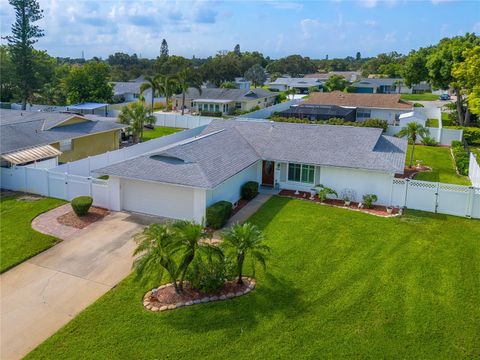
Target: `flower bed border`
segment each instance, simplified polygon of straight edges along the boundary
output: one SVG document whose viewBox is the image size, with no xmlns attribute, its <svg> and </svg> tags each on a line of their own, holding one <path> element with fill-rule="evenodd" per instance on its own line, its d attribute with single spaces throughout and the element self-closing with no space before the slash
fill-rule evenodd
<svg viewBox="0 0 480 360">
<path fill-rule="evenodd" d="M 174 304 L 164 305 L 159 307 L 152 304 L 153 301 L 150 300 L 152 291 L 148 291 L 143 298 L 143 305 L 145 309 L 151 311 L 155 312 L 178 309 L 179 308 L 200 304 L 216 301 L 221 301 L 230 299 L 238 297 L 245 295 L 249 293 L 255 288 L 256 284 L 256 279 L 248 277 L 243 277 L 242 279 L 246 286 L 245 290 L 233 293 L 233 291 L 225 295 L 206 295 L 201 298 L 185 302 L 178 302 Z M 165 288 L 174 286 L 170 283 L 160 286 L 157 290 L 159 291 Z"/>
</svg>

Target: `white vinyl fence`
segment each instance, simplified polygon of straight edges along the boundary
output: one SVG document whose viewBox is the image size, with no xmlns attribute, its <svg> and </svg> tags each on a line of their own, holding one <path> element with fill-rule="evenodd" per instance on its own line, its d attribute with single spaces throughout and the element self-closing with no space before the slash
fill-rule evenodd
<svg viewBox="0 0 480 360">
<path fill-rule="evenodd" d="M 240 116 L 242 118 L 262 119 L 266 119 L 270 117 L 274 112 L 277 112 L 286 110 L 290 108 L 290 106 L 300 103 L 301 99 L 295 99 L 285 102 L 281 103 L 258 110 L 257 111 L 248 113 Z"/>
<path fill-rule="evenodd" d="M 205 127 L 199 127 L 182 131 L 174 134 L 158 138 L 117 150 L 108 152 L 94 156 L 89 157 L 76 161 L 63 164 L 51 169 L 52 172 L 62 173 L 66 173 L 74 175 L 86 176 L 90 176 L 94 170 L 132 158 L 186 139 L 194 137 L 200 134 Z"/>
<path fill-rule="evenodd" d="M 445 145 L 450 146 L 452 141 L 456 140 L 457 141 L 463 141 L 463 130 L 456 129 L 436 128 L 428 127 L 429 132 L 431 137 L 435 139 L 440 145 Z M 393 126 L 389 125 L 386 132 L 387 135 L 393 136 L 399 132 L 403 128 L 400 126 Z M 418 142 L 421 143 L 421 138 L 419 138 Z"/>
<path fill-rule="evenodd" d="M 469 169 L 469 177 L 471 181 L 473 186 L 480 188 L 480 166 L 477 158 L 475 154 L 471 153 L 470 152 Z"/>
<path fill-rule="evenodd" d="M 391 205 L 397 207 L 405 207 L 411 209 L 475 218 L 480 218 L 480 188 L 457 185 L 405 179 L 398 179 L 394 178 L 393 183 Z"/>
</svg>

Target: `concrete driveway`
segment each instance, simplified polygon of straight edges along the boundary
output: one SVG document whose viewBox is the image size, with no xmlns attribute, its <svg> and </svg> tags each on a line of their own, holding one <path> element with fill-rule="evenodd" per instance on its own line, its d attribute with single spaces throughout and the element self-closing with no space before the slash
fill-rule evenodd
<svg viewBox="0 0 480 360">
<path fill-rule="evenodd" d="M 135 245 L 131 236 L 141 230 L 143 226 L 159 219 L 117 212 L 109 215 L 97 223 L 91 225 L 76 235 L 8 271 L 0 276 L 1 326 L 0 359 L 20 359 L 73 318 L 81 311 L 113 287 L 131 272 L 132 255 Z"/>
</svg>

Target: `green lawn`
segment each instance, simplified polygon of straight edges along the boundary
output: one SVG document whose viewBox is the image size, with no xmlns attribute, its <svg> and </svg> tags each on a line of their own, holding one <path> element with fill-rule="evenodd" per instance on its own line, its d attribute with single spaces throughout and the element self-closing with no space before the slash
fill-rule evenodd
<svg viewBox="0 0 480 360">
<path fill-rule="evenodd" d="M 456 175 L 455 166 L 449 148 L 443 147 L 435 147 L 416 145 L 415 147 L 413 164 L 416 165 L 416 160 L 422 160 L 421 164 L 432 168 L 431 172 L 418 173 L 415 177 L 416 180 L 420 180 L 438 182 L 465 185 L 470 185 L 470 180 L 465 176 Z M 406 164 L 408 167 L 411 151 L 411 146 L 409 144 L 406 159 Z"/>
<path fill-rule="evenodd" d="M 163 127 L 157 126 L 159 127 L 156 127 L 152 130 L 145 129 L 144 132 L 142 141 L 146 141 L 172 134 L 184 130 L 179 128 Z"/>
<path fill-rule="evenodd" d="M 427 127 L 437 128 L 439 127 L 439 123 L 438 119 L 430 118 L 431 119 L 427 119 L 426 124 Z"/>
<path fill-rule="evenodd" d="M 480 353 L 480 281 L 480 221 L 419 212 L 410 212 L 402 218 L 381 218 L 357 212 L 320 205 L 305 201 L 273 197 L 250 219 L 265 231 L 266 241 L 272 249 L 267 272 L 257 271 L 258 288 L 248 295 L 232 300 L 189 307 L 162 313 L 149 312 L 143 309 L 141 301 L 146 290 L 129 278 L 100 299 L 29 355 L 29 359 L 279 359 L 355 358 L 360 359 L 447 359 L 476 358 Z"/>
<path fill-rule="evenodd" d="M 65 203 L 63 200 L 48 198 L 43 198 L 33 201 L 18 200 L 16 196 L 4 198 L 0 200 L 0 234 L 0 272 L 3 272 L 23 261 L 49 248 L 59 242 L 57 238 L 34 231 L 31 227 L 31 221 L 37 216 L 42 213 L 57 207 Z"/>
<path fill-rule="evenodd" d="M 425 93 L 423 94 L 401 94 L 401 98 L 402 100 L 411 101 L 434 101 L 439 99 L 439 96 L 431 93 Z"/>
</svg>

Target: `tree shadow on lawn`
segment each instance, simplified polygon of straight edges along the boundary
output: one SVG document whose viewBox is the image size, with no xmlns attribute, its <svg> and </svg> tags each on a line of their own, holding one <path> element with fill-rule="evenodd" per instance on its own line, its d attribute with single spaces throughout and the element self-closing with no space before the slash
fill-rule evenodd
<svg viewBox="0 0 480 360">
<path fill-rule="evenodd" d="M 233 299 L 196 305 L 171 311 L 167 311 L 161 320 L 174 328 L 200 333 L 226 329 L 230 331 L 237 329 L 245 330 L 255 328 L 260 322 L 276 316 L 280 313 L 287 319 L 291 319 L 301 314 L 304 310 L 306 305 L 301 296 L 303 289 L 293 286 L 294 282 L 267 273 L 257 282 L 257 286 L 251 293 Z"/>
</svg>

